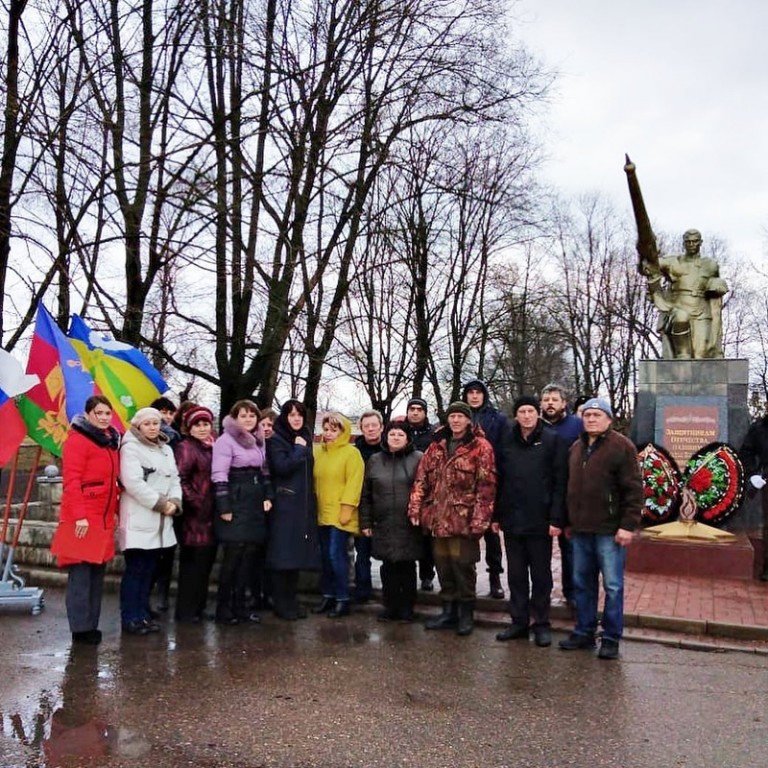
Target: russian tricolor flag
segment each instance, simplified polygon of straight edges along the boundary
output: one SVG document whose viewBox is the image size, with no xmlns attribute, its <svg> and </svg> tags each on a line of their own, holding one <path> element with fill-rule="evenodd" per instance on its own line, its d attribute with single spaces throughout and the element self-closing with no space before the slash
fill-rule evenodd
<svg viewBox="0 0 768 768">
<path fill-rule="evenodd" d="M 37 376 L 24 374 L 21 364 L 6 350 L 0 349 L 0 425 L 0 466 L 5 465 L 14 454 L 26 435 L 26 426 L 18 410 L 13 398 L 27 391 L 39 381 Z"/>
</svg>

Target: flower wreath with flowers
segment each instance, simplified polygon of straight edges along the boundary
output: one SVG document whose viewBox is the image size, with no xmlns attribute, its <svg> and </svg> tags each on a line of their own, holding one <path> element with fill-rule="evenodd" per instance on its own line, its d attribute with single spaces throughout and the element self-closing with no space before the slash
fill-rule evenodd
<svg viewBox="0 0 768 768">
<path fill-rule="evenodd" d="M 713 442 L 700 449 L 688 460 L 681 483 L 690 488 L 694 495 L 697 509 L 696 519 L 713 526 L 721 524 L 737 510 L 743 497 L 745 473 L 736 451 L 727 443 Z"/>
<path fill-rule="evenodd" d="M 642 514 L 642 522 L 650 526 L 674 520 L 677 516 L 680 504 L 681 475 L 677 464 L 669 452 L 661 446 L 650 442 L 637 455 L 643 483 L 644 503 Z"/>
<path fill-rule="evenodd" d="M 696 505 L 696 520 L 716 526 L 722 523 L 737 510 L 743 497 L 744 485 L 744 470 L 736 452 L 730 445 L 720 442 L 713 442 L 698 450 L 688 461 L 682 475 L 673 457 L 662 447 L 650 442 L 637 454 L 643 482 L 644 504 L 642 515 L 643 524 L 653 525 L 674 520 L 679 512 L 682 489 L 688 487 L 693 494 Z"/>
</svg>

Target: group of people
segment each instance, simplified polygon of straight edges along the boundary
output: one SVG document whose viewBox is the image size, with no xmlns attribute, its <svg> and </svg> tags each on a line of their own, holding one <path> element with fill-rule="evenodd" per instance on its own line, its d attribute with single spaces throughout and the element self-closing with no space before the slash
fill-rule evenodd
<svg viewBox="0 0 768 768">
<path fill-rule="evenodd" d="M 324 415 L 319 443 L 314 440 L 304 404 L 289 399 L 277 413 L 260 411 L 250 399 L 235 402 L 215 437 L 213 412 L 203 406 L 185 402 L 178 410 L 165 397 L 136 413 L 124 436 L 113 429 L 111 403 L 101 395 L 89 398 L 84 414 L 74 419 L 64 445 L 61 520 L 51 548 L 61 566 L 69 569 L 66 605 L 74 642 L 96 644 L 105 566 L 114 555 L 115 533 L 126 563 L 119 592 L 122 627 L 127 634 L 144 635 L 161 630 L 150 600 L 154 584 L 159 596 L 157 607 L 166 609 L 175 549 L 179 557 L 175 620 L 196 623 L 205 620 L 210 576 L 217 553 L 221 549 L 214 619 L 224 625 L 260 622 L 259 610 L 269 605 L 280 619 L 295 620 L 308 615 L 298 599 L 300 572 L 319 570 L 322 599 L 312 610 L 335 620 L 349 615 L 351 602 L 366 602 L 372 595 L 371 558 L 381 560 L 382 621 L 413 621 L 418 587 L 431 592 L 436 570 L 443 610 L 425 623 L 425 629 L 473 632 L 477 566 L 483 538 L 492 597 L 503 598 L 500 531 L 504 533 L 511 625 L 496 636 L 501 641 L 533 637 L 538 647 L 551 645 L 552 541 L 558 536 L 562 553 L 564 595 L 575 607 L 576 627 L 560 647 L 567 650 L 595 648 L 599 574 L 606 590 L 600 658 L 616 658 L 622 632 L 624 551 L 639 521 L 644 496 L 633 444 L 612 429 L 609 403 L 593 398 L 584 404 L 582 418 L 568 413 L 564 389 L 554 384 L 545 388 L 540 399 L 526 394 L 515 401 L 511 419 L 492 406 L 485 383 L 475 379 L 464 386 L 462 400 L 449 404 L 444 426 L 431 426 L 426 401 L 416 396 L 408 402 L 405 416 L 386 423 L 378 410 L 365 411 L 359 421 L 360 435 L 352 442 L 350 421 L 337 412 Z M 350 552 L 355 551 L 354 590 L 350 589 Z"/>
</svg>

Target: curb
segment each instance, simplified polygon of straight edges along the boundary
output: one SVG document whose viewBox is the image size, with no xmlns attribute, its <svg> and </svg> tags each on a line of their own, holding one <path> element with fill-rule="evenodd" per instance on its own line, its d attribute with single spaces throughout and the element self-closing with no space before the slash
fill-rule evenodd
<svg viewBox="0 0 768 768">
<path fill-rule="evenodd" d="M 713 644 L 692 639 L 636 634 L 632 629 L 655 630 L 685 636 L 692 635 L 725 640 L 768 642 L 768 627 L 756 625 L 742 625 L 711 621 L 633 613 L 625 615 L 625 627 L 630 631 L 625 634 L 628 639 L 644 642 L 654 642 L 669 646 L 701 651 L 736 650 L 768 655 L 768 648 L 751 648 L 723 643 Z M 477 625 L 494 628 L 508 624 L 507 601 L 481 597 L 476 600 Z M 67 572 L 23 567 L 22 572 L 29 585 L 60 588 L 66 587 Z M 564 631 L 569 631 L 572 619 L 569 609 L 563 605 L 552 605 L 551 616 L 557 623 L 555 628 Z M 437 607 L 442 603 L 437 593 L 418 592 L 417 607 Z M 105 574 L 104 591 L 115 593 L 119 591 L 120 576 L 116 574 Z M 381 591 L 374 588 L 374 601 L 377 605 L 381 600 Z"/>
</svg>

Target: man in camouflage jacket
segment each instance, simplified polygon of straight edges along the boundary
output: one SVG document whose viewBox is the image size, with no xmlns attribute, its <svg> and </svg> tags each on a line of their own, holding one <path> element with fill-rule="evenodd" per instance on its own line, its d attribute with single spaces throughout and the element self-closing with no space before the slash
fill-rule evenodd
<svg viewBox="0 0 768 768">
<path fill-rule="evenodd" d="M 408 513 L 413 525 L 419 525 L 432 536 L 434 559 L 441 587 L 442 615 L 426 623 L 426 629 L 443 629 L 456 628 L 459 635 L 469 635 L 473 628 L 473 615 L 476 590 L 476 564 L 480 557 L 479 541 L 489 526 L 492 518 L 497 481 L 494 453 L 491 444 L 486 440 L 480 427 L 472 427 L 471 412 L 466 402 L 451 403 L 447 411 L 448 426 L 436 433 L 434 442 L 428 448 L 419 466 L 411 493 Z"/>
</svg>

